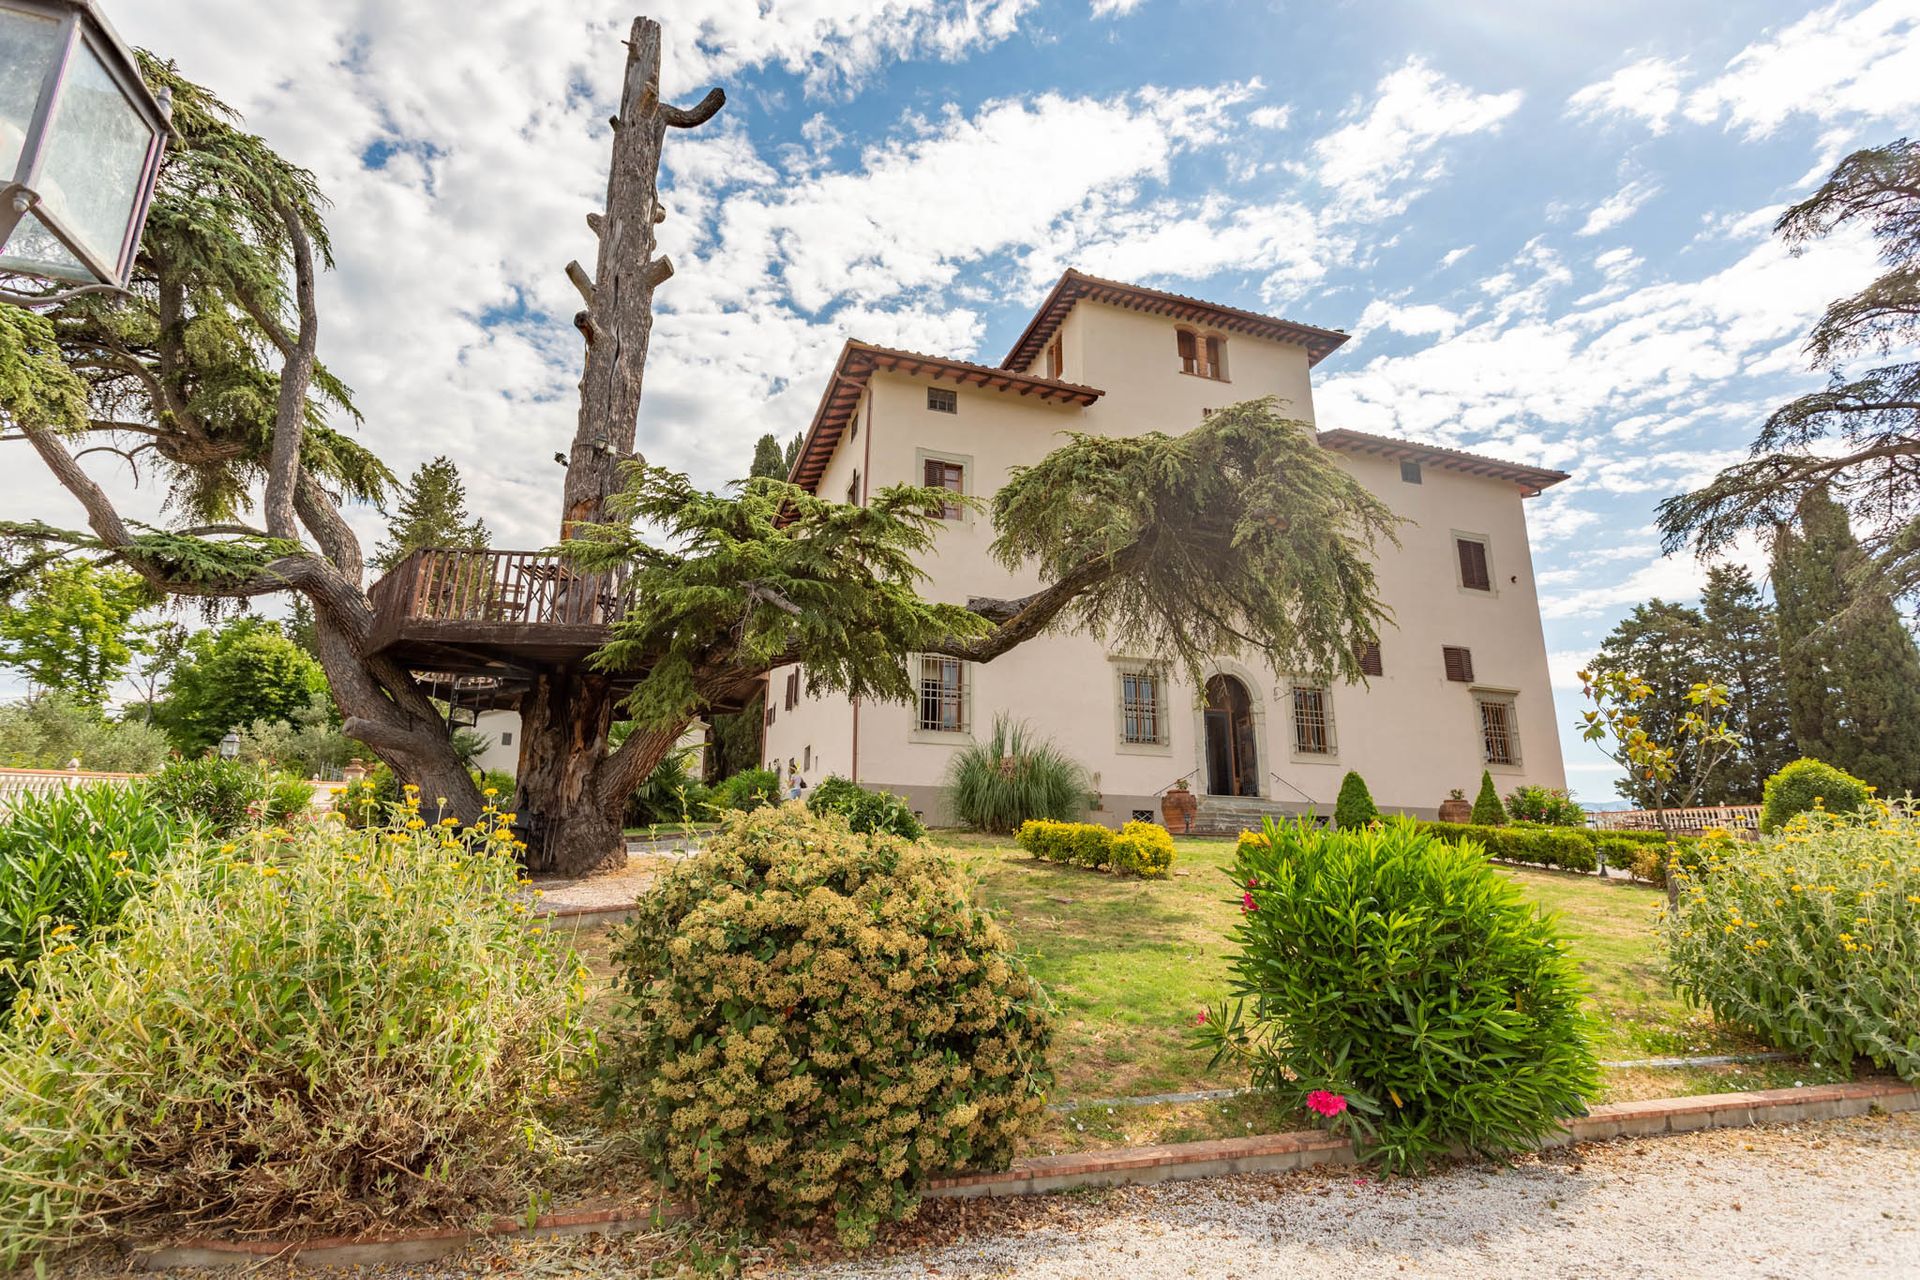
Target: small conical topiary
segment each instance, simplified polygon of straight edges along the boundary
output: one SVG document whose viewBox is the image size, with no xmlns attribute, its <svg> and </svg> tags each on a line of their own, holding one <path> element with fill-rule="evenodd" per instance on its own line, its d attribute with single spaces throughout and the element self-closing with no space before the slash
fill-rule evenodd
<svg viewBox="0 0 1920 1280">
<path fill-rule="evenodd" d="M 1483 770 L 1482 780 L 1472 811 L 1471 820 L 1474 825 L 1504 825 L 1507 820 L 1506 812 L 1498 796 L 1489 771 Z"/>
<path fill-rule="evenodd" d="M 1357 772 L 1349 771 L 1345 776 L 1338 794 L 1335 809 L 1335 825 L 1341 829 L 1359 828 L 1378 820 L 1380 815 L 1364 780 Z"/>
</svg>

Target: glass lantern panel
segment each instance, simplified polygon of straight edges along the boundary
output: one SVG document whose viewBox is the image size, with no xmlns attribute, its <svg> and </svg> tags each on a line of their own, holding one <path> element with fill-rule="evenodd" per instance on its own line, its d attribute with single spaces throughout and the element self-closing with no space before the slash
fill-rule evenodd
<svg viewBox="0 0 1920 1280">
<path fill-rule="evenodd" d="M 0 182 L 13 180 L 49 67 L 60 52 L 63 23 L 52 17 L 10 9 L 0 9 Z"/>
<path fill-rule="evenodd" d="M 94 275 L 39 219 L 35 211 L 28 211 L 19 221 L 4 246 L 0 246 L 0 272 L 13 272 L 96 284 Z"/>
<path fill-rule="evenodd" d="M 37 191 L 50 214 L 98 258 L 110 265 L 117 262 L 137 203 L 154 134 L 133 103 L 123 93 L 89 43 L 83 40 L 76 48 L 58 104 Z"/>
</svg>

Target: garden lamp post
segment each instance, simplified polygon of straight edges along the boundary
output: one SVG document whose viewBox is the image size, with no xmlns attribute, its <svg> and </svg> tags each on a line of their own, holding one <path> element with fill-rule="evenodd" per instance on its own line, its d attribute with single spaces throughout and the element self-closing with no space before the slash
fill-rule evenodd
<svg viewBox="0 0 1920 1280">
<path fill-rule="evenodd" d="M 231 760 L 237 758 L 242 743 L 236 730 L 230 729 L 220 740 L 218 746 L 219 756 L 223 759 Z"/>
<path fill-rule="evenodd" d="M 130 276 L 170 127 L 170 99 L 147 89 L 133 54 L 103 18 L 93 0 L 0 0 L 0 182 L 0 272 L 71 286 L 62 292 L 38 294 L 0 288 L 0 300 L 23 305 L 47 304 L 93 290 L 123 290 Z"/>
</svg>

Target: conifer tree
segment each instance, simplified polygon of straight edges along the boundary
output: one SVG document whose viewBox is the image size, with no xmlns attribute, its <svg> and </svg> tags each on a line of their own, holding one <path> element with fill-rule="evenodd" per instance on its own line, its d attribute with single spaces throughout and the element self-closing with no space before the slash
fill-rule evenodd
<svg viewBox="0 0 1920 1280">
<path fill-rule="evenodd" d="M 804 432 L 798 432 L 788 441 L 784 449 L 781 476 L 783 478 L 790 473 L 798 457 L 804 442 Z"/>
<path fill-rule="evenodd" d="M 1483 770 L 1482 780 L 1473 807 L 1471 820 L 1474 825 L 1503 825 L 1508 821 L 1505 808 L 1498 795 L 1489 770 Z"/>
<path fill-rule="evenodd" d="M 1336 826 L 1343 829 L 1357 828 L 1380 819 L 1379 811 L 1362 776 L 1357 771 L 1347 771 L 1336 799 L 1335 814 Z"/>
<path fill-rule="evenodd" d="M 389 570 L 414 550 L 428 547 L 482 549 L 489 544 L 490 534 L 485 524 L 467 512 L 465 487 L 455 464 L 445 456 L 438 456 L 416 468 L 403 487 L 396 517 L 390 527 L 388 539 L 375 550 L 374 564 L 382 570 Z"/>
<path fill-rule="evenodd" d="M 747 478 L 764 478 L 784 480 L 788 473 L 788 462 L 778 441 L 771 432 L 760 436 L 756 444 Z"/>
<path fill-rule="evenodd" d="M 1722 565 L 1711 569 L 1702 596 L 1705 647 L 1710 675 L 1704 677 L 1727 687 L 1729 728 L 1742 740 L 1740 750 L 1724 765 L 1723 776 L 1710 784 L 1709 802 L 1759 803 L 1765 781 L 1797 756 L 1787 703 L 1776 612 L 1743 565 Z"/>
<path fill-rule="evenodd" d="M 1796 521 L 1775 535 L 1771 577 L 1778 610 L 1780 657 L 1793 736 L 1800 754 L 1835 765 L 1896 796 L 1920 787 L 1920 651 L 1889 599 L 1854 577 L 1864 553 L 1850 530 L 1846 509 L 1816 488 L 1799 504 Z"/>
</svg>

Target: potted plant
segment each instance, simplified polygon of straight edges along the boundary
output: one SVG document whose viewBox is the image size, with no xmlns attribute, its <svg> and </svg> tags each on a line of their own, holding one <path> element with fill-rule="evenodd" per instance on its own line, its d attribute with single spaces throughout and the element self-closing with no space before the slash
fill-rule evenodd
<svg viewBox="0 0 1920 1280">
<path fill-rule="evenodd" d="M 1455 823 L 1468 823 L 1472 818 L 1472 804 L 1466 800 L 1463 789 L 1456 788 L 1450 790 L 1448 799 L 1440 804 L 1438 810 L 1438 820 L 1442 822 Z"/>
<path fill-rule="evenodd" d="M 1161 804 L 1164 824 L 1170 832 L 1189 833 L 1197 808 L 1197 799 L 1190 790 L 1188 780 L 1183 777 L 1175 782 L 1172 788 L 1163 794 Z"/>
</svg>

